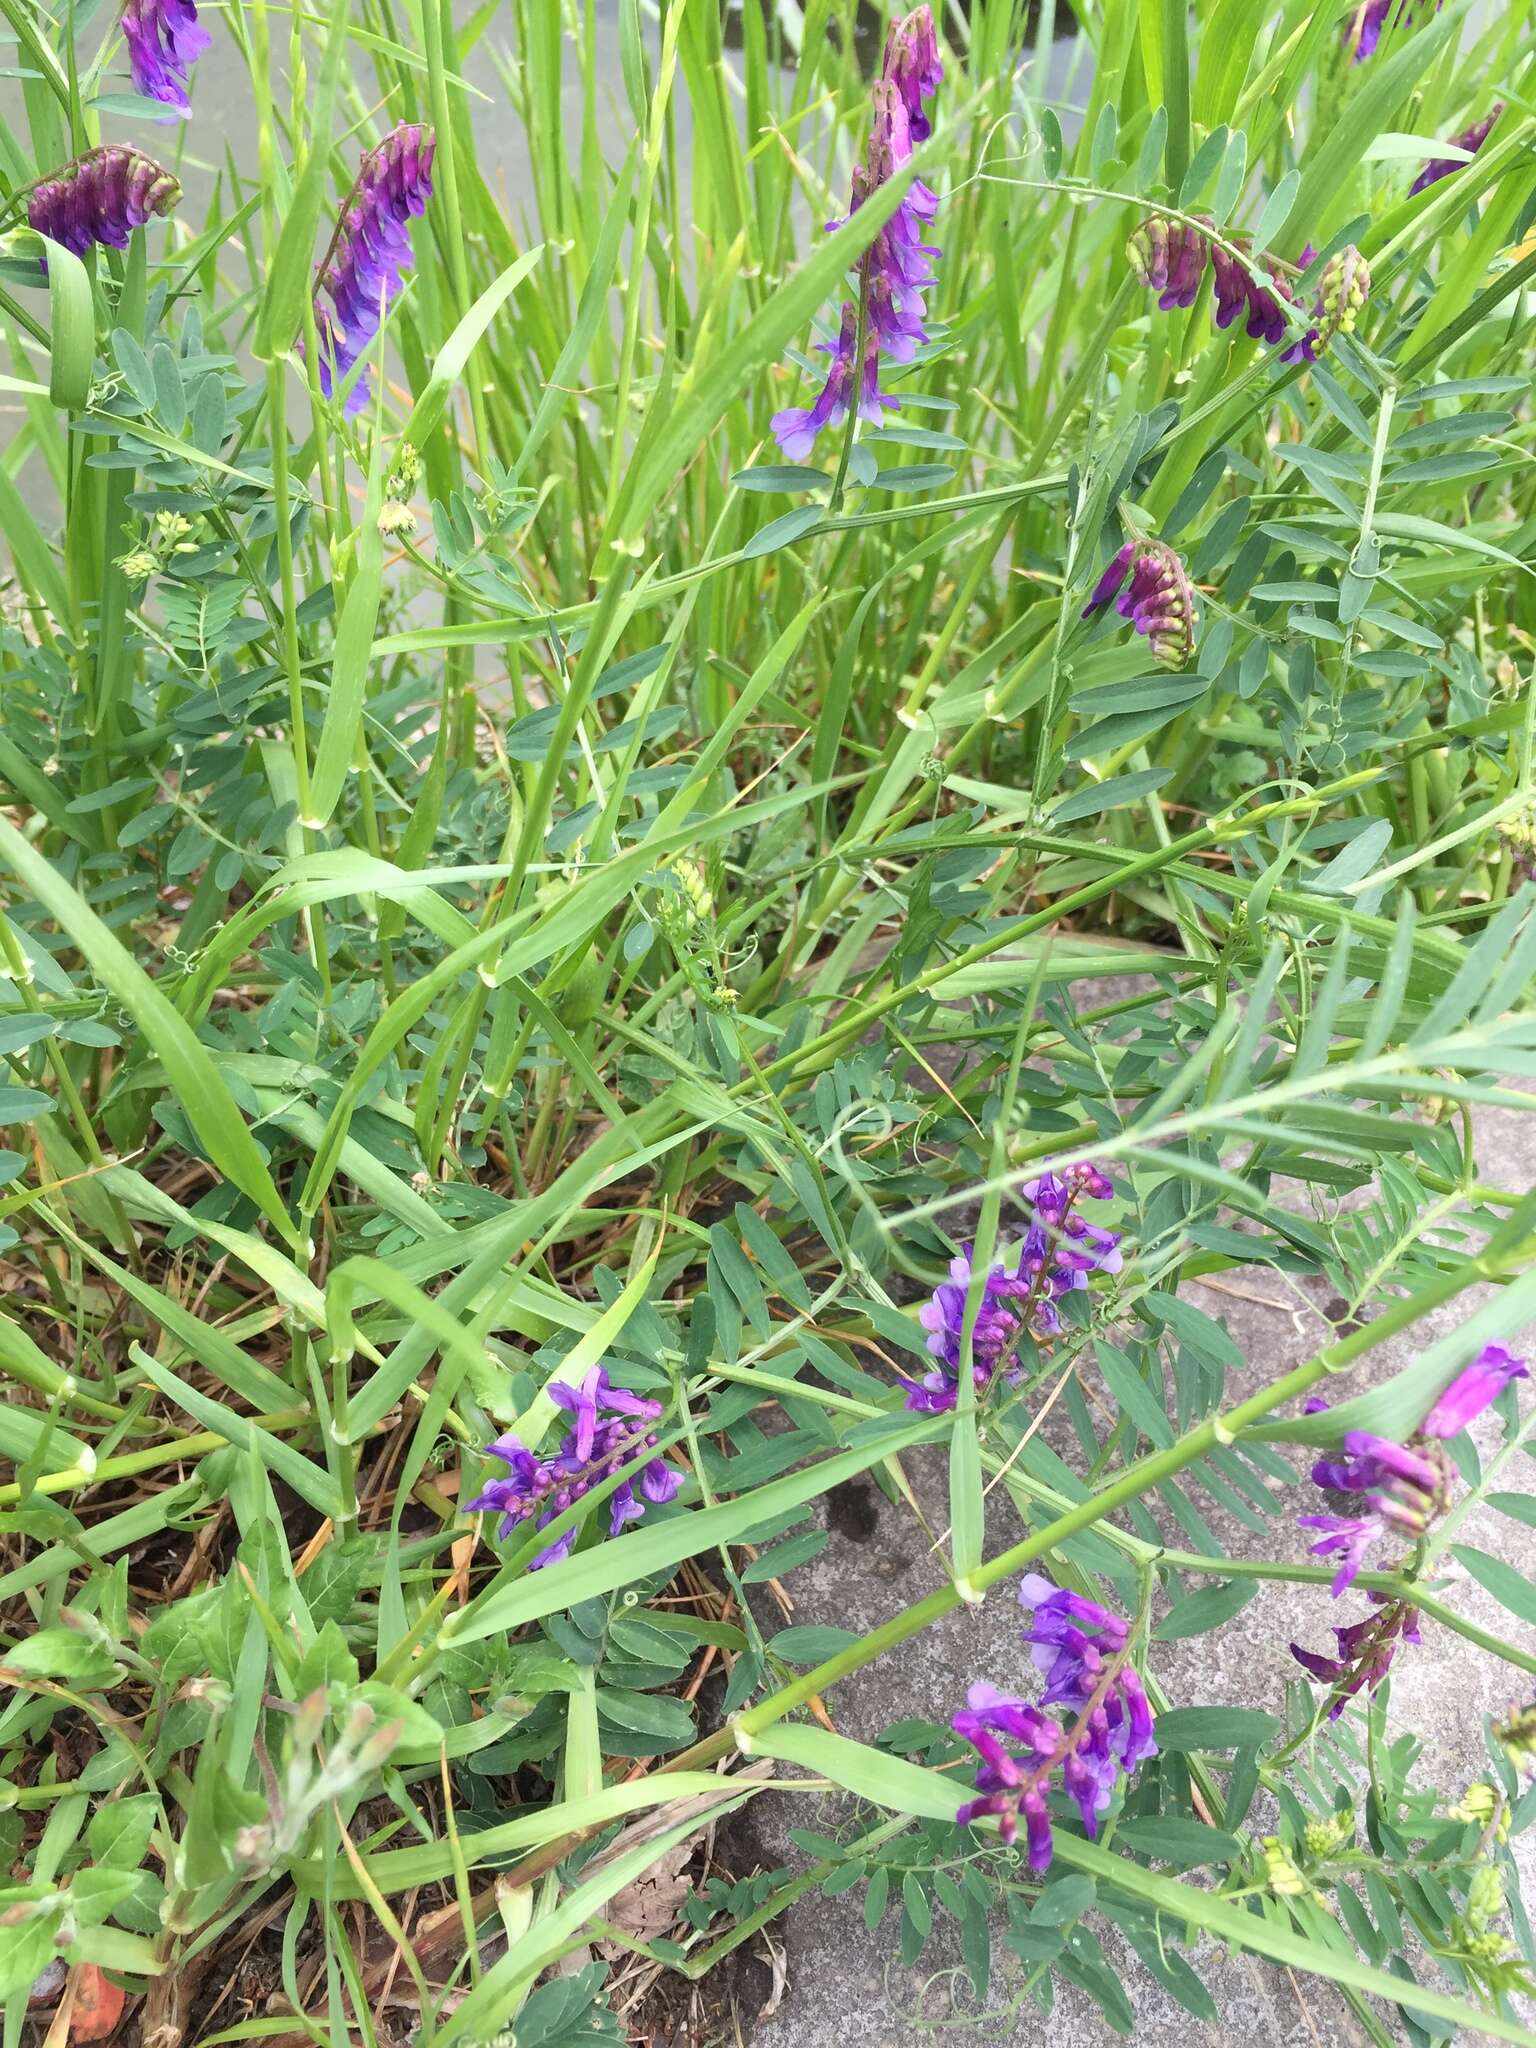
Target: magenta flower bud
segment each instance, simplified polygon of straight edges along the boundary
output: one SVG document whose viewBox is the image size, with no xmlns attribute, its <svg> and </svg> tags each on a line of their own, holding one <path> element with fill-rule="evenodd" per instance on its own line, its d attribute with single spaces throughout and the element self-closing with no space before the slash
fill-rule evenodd
<svg viewBox="0 0 1536 2048">
<path fill-rule="evenodd" d="M 211 35 L 200 25 L 193 0 L 127 0 L 119 23 L 128 49 L 130 73 L 139 93 L 183 113 L 191 111 L 187 88 L 192 65 L 211 46 Z"/>
<path fill-rule="evenodd" d="M 1133 564 L 1130 583 L 1119 598 L 1115 609 L 1149 640 L 1155 657 L 1164 665 L 1177 669 L 1186 666 L 1193 652 L 1196 620 L 1195 590 L 1178 554 L 1160 542 L 1130 543 L 1121 549 L 1100 579 L 1084 613 L 1085 617 L 1107 604 L 1124 583 L 1128 563 Z"/>
<path fill-rule="evenodd" d="M 931 132 L 931 124 L 922 102 L 936 93 L 944 75 L 930 6 L 924 4 L 890 25 L 882 58 L 882 77 L 898 89 L 907 111 L 912 139 L 921 143 Z"/>
<path fill-rule="evenodd" d="M 1196 226 L 1155 216 L 1141 223 L 1127 242 L 1127 260 L 1139 283 L 1159 291 L 1159 305 L 1164 311 L 1191 306 L 1199 290 L 1211 248 L 1206 236 Z"/>
<path fill-rule="evenodd" d="M 1423 1425 L 1423 1435 L 1438 1438 L 1453 1437 L 1483 1412 L 1513 1379 L 1529 1377 L 1527 1365 L 1501 1345 L 1491 1344 L 1448 1386 L 1431 1409 Z"/>
<path fill-rule="evenodd" d="M 1454 146 L 1475 155 L 1481 148 L 1493 126 L 1504 111 L 1504 104 L 1500 101 L 1487 116 L 1471 125 L 1454 139 Z M 1410 188 L 1410 197 L 1466 167 L 1459 158 L 1430 159 Z"/>
<path fill-rule="evenodd" d="M 38 233 L 81 256 L 94 244 L 125 248 L 131 231 L 169 213 L 182 196 L 179 181 L 159 164 L 130 145 L 113 144 L 88 151 L 33 187 L 27 202 L 28 224 Z"/>
</svg>

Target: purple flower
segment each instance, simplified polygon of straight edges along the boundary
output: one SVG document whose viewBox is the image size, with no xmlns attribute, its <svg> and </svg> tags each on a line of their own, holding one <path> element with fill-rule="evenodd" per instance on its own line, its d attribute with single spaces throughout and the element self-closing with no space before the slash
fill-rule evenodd
<svg viewBox="0 0 1536 2048">
<path fill-rule="evenodd" d="M 1339 1567 L 1331 1586 L 1332 1597 L 1339 1598 L 1354 1581 L 1372 1544 L 1385 1534 L 1385 1524 L 1379 1514 L 1368 1513 L 1358 1516 L 1322 1514 L 1300 1516 L 1297 1521 L 1300 1527 L 1325 1532 L 1321 1539 L 1311 1546 L 1313 1555 L 1339 1558 Z"/>
<path fill-rule="evenodd" d="M 130 145 L 113 144 L 88 151 L 33 187 L 27 201 L 28 222 L 35 231 L 80 256 L 94 244 L 125 248 L 131 231 L 169 213 L 182 196 L 179 181 L 159 164 Z"/>
<path fill-rule="evenodd" d="M 1112 1800 L 1117 1780 L 1157 1753 L 1151 1713 L 1139 1675 L 1127 1664 L 1117 1669 L 1107 1661 L 1122 1654 L 1130 1638 L 1127 1622 L 1098 1604 L 1031 1574 L 1020 1583 L 1021 1605 L 1032 1611 L 1034 1626 L 1024 1636 L 1049 1684 L 1038 1706 L 979 1683 L 969 1688 L 967 1709 L 953 1716 L 952 1728 L 976 1748 L 981 1758 L 975 1779 L 979 1796 L 958 1809 L 958 1824 L 993 1816 L 1005 1844 L 1015 1841 L 1020 1814 L 1025 1822 L 1030 1868 L 1042 1872 L 1052 1861 L 1053 1845 L 1045 1797 L 1046 1781 L 1059 1767 L 1063 1789 L 1076 1803 L 1086 1831 L 1093 1836 Z M 1060 1703 L 1076 1716 L 1068 1733 L 1041 1710 Z"/>
<path fill-rule="evenodd" d="M 1406 0 L 1364 0 L 1364 4 L 1357 6 L 1346 24 L 1346 42 L 1353 47 L 1353 58 L 1356 63 L 1363 61 L 1375 54 L 1389 19 L 1404 30 L 1412 25 L 1413 13 Z"/>
<path fill-rule="evenodd" d="M 635 1425 L 660 1417 L 661 1405 L 612 1385 L 602 1367 L 593 1367 L 578 1386 L 554 1380 L 549 1387 L 550 1396 L 573 1420 L 556 1452 L 542 1457 L 528 1450 L 514 1435 L 504 1435 L 487 1449 L 508 1466 L 507 1477 L 494 1479 L 467 1506 L 468 1510 L 499 1512 L 498 1535 L 503 1539 L 531 1520 L 541 1529 L 657 1441 L 656 1434 Z M 681 1475 L 659 1457 L 648 1460 L 639 1477 L 644 1501 L 660 1506 L 674 1498 L 682 1483 Z M 626 1479 L 609 1497 L 609 1534 L 644 1516 L 644 1506 L 635 1498 L 632 1480 Z M 569 1554 L 578 1532 L 575 1524 L 532 1559 L 529 1569 L 538 1569 Z"/>
<path fill-rule="evenodd" d="M 1419 1644 L 1420 1636 L 1416 1612 L 1410 1605 L 1373 1592 L 1369 1596 L 1377 1611 L 1355 1623 L 1334 1627 L 1339 1655 L 1330 1658 L 1291 1643 L 1291 1656 L 1316 1680 L 1336 1688 L 1336 1695 L 1329 1709 L 1329 1720 L 1339 1719 L 1349 1699 L 1363 1689 L 1374 1692 L 1384 1680 L 1400 1642 Z"/>
<path fill-rule="evenodd" d="M 120 24 L 128 49 L 130 70 L 137 92 L 183 113 L 190 112 L 187 86 L 192 65 L 211 44 L 210 34 L 199 24 L 194 0 L 126 0 Z"/>
<path fill-rule="evenodd" d="M 927 341 L 926 293 L 934 280 L 934 261 L 941 251 L 924 239 L 925 227 L 937 214 L 938 196 L 916 179 L 857 264 L 858 299 L 843 305 L 837 342 L 817 345 L 834 358 L 822 391 L 810 407 L 782 409 L 770 424 L 784 454 L 790 461 L 804 461 L 822 430 L 841 426 L 852 406 L 861 307 L 866 337 L 863 363 L 859 368 L 858 417 L 875 425 L 900 402 L 879 390 L 880 357 L 904 364 L 913 361 L 918 347 Z M 864 160 L 852 173 L 849 218 L 910 159 L 914 145 L 932 133 L 925 101 L 935 93 L 943 75 L 930 7 L 924 4 L 890 26 L 880 75 L 872 88 L 873 122 Z M 826 224 L 830 232 L 845 223 L 836 218 Z"/>
<path fill-rule="evenodd" d="M 935 94 L 944 77 L 930 5 L 921 5 L 890 26 L 883 54 L 882 77 L 896 87 L 905 105 L 913 140 L 920 142 L 929 138 L 932 125 L 922 103 Z"/>
<path fill-rule="evenodd" d="M 1161 310 L 1169 311 L 1194 304 L 1212 248 L 1205 234 L 1194 225 L 1154 216 L 1140 224 L 1127 243 L 1127 258 L 1134 275 L 1146 287 L 1158 290 Z"/>
<path fill-rule="evenodd" d="M 1083 616 L 1088 617 L 1112 601 L 1130 573 L 1130 582 L 1115 606 L 1120 615 L 1132 621 L 1135 630 L 1148 638 L 1154 655 L 1161 664 L 1173 668 L 1184 668 L 1193 654 L 1196 612 L 1195 589 L 1179 556 L 1162 542 L 1130 542 L 1118 552 L 1096 585 Z"/>
<path fill-rule="evenodd" d="M 377 333 L 388 305 L 403 287 L 404 273 L 414 259 L 407 222 L 423 212 L 432 192 L 431 172 L 436 140 L 431 128 L 402 122 L 364 159 L 317 280 L 332 302 L 332 309 L 317 308 L 321 355 L 319 380 L 328 397 L 347 377 Z M 345 407 L 351 416 L 367 402 L 367 374 L 354 384 Z"/>
<path fill-rule="evenodd" d="M 1055 1335 L 1063 1327 L 1055 1303 L 1065 1293 L 1085 1288 L 1091 1271 L 1121 1271 L 1120 1234 L 1092 1224 L 1074 1212 L 1080 1194 L 1103 1200 L 1113 1195 L 1113 1183 L 1098 1169 L 1085 1162 L 1071 1168 L 1065 1180 L 1046 1174 L 1020 1189 L 1033 1218 L 1012 1267 L 1001 1257 L 987 1274 L 971 1340 L 972 1371 L 979 1397 L 990 1385 L 1028 1327 L 1041 1336 Z M 936 1366 L 919 1382 L 903 1380 L 909 1410 L 928 1413 L 946 1412 L 956 1407 L 966 1305 L 973 1277 L 972 1247 L 968 1246 L 950 1262 L 949 1276 L 918 1313 Z"/>
<path fill-rule="evenodd" d="M 1457 1434 L 1486 1409 L 1511 1380 L 1528 1377 L 1527 1364 L 1499 1344 L 1491 1344 L 1450 1384 L 1431 1409 L 1422 1426 L 1423 1435 L 1436 1438 L 1448 1438 Z"/>
<path fill-rule="evenodd" d="M 1474 123 L 1454 139 L 1454 146 L 1475 155 L 1481 148 L 1493 126 L 1505 109 L 1500 101 L 1484 119 Z M 1414 195 L 1464 167 L 1461 159 L 1431 159 L 1410 188 L 1410 196 Z"/>
<path fill-rule="evenodd" d="M 846 418 L 853 390 L 853 363 L 857 340 L 857 308 L 850 302 L 843 303 L 840 333 L 834 343 L 817 344 L 818 349 L 833 358 L 824 387 L 810 408 L 790 408 L 775 414 L 770 426 L 786 458 L 798 462 L 807 458 L 819 433 L 826 427 L 837 427 Z M 859 416 L 872 425 L 882 421 L 885 409 L 896 409 L 898 401 L 882 394 L 878 387 L 878 339 L 873 332 L 866 337 L 864 371 L 859 396 Z"/>
<path fill-rule="evenodd" d="M 1313 1464 L 1311 1478 L 1320 1487 L 1365 1496 L 1360 1510 L 1355 1515 L 1311 1514 L 1298 1517 L 1298 1527 L 1323 1532 L 1312 1548 L 1313 1555 L 1338 1559 L 1340 1565 L 1331 1586 L 1337 1599 L 1355 1579 L 1372 1544 L 1393 1535 L 1416 1541 L 1448 1503 L 1448 1476 L 1443 1454 L 1428 1444 L 1421 1450 L 1368 1432 L 1354 1431 L 1344 1436 L 1344 1456 L 1327 1455 Z M 1327 1404 L 1308 1404 L 1314 1413 Z"/>
</svg>

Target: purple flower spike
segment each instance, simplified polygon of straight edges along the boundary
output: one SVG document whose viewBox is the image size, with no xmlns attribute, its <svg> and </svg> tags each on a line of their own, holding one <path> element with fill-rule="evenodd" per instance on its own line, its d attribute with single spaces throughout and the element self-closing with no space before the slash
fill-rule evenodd
<svg viewBox="0 0 1536 2048">
<path fill-rule="evenodd" d="M 137 92 L 184 114 L 191 110 L 187 89 L 192 65 L 212 44 L 210 34 L 200 25 L 193 0 L 126 0 L 120 24 L 128 50 L 130 71 Z"/>
<path fill-rule="evenodd" d="M 1014 1842 L 1021 1814 L 1025 1820 L 1030 1868 L 1041 1872 L 1052 1862 L 1053 1847 L 1045 1794 L 1048 1779 L 1059 1769 L 1062 1789 L 1077 1805 L 1086 1833 L 1093 1836 L 1112 1802 L 1118 1779 L 1157 1753 L 1152 1718 L 1141 1679 L 1129 1663 L 1117 1671 L 1110 1661 L 1126 1648 L 1130 1631 L 1124 1618 L 1035 1574 L 1020 1583 L 1020 1603 L 1033 1614 L 1034 1627 L 1024 1636 L 1049 1682 L 1038 1707 L 980 1683 L 969 1688 L 967 1709 L 953 1716 L 952 1727 L 976 1748 L 981 1759 L 975 1780 L 979 1797 L 960 1808 L 956 1818 L 961 1825 L 982 1817 L 996 1818 L 1004 1843 Z M 1040 1710 L 1060 1703 L 1073 1717 L 1070 1732 L 1061 1728 Z"/>
<path fill-rule="evenodd" d="M 1454 146 L 1475 155 L 1481 148 L 1492 128 L 1505 109 L 1500 101 L 1489 114 L 1454 138 Z M 1431 159 L 1410 188 L 1410 197 L 1466 167 L 1460 159 Z"/>
<path fill-rule="evenodd" d="M 1513 1379 L 1529 1377 L 1527 1365 L 1501 1345 L 1493 1344 L 1482 1349 L 1476 1360 L 1453 1381 L 1431 1409 L 1423 1425 L 1423 1435 L 1441 1439 L 1455 1436 L 1487 1408 Z"/>
<path fill-rule="evenodd" d="M 858 299 L 843 304 L 838 341 L 817 346 L 833 358 L 824 387 L 811 406 L 780 410 L 770 427 L 788 461 L 805 461 L 821 431 L 842 425 L 853 403 L 860 313 L 863 309 L 866 339 L 863 364 L 858 367 L 858 412 L 867 424 L 876 425 L 900 403 L 879 389 L 880 357 L 904 364 L 914 360 L 918 347 L 928 341 L 925 294 L 935 280 L 934 261 L 941 252 L 923 238 L 938 209 L 938 197 L 923 181 L 915 179 L 856 267 Z M 853 171 L 848 218 L 909 161 L 914 144 L 927 139 L 933 126 L 926 105 L 942 81 L 943 71 L 930 7 L 924 4 L 890 25 L 881 71 L 871 90 L 873 117 L 865 158 Z M 845 223 L 842 218 L 827 222 L 829 233 Z"/>
<path fill-rule="evenodd" d="M 1376 1611 L 1358 1622 L 1334 1628 L 1339 1654 L 1332 1659 L 1293 1643 L 1289 1646 L 1293 1657 L 1311 1677 L 1337 1690 L 1327 1715 L 1330 1720 L 1339 1719 L 1350 1698 L 1362 1691 L 1374 1692 L 1384 1680 L 1401 1642 L 1417 1644 L 1420 1639 L 1415 1611 L 1405 1603 L 1394 1601 L 1374 1592 L 1369 1596 Z"/>
<path fill-rule="evenodd" d="M 169 213 L 182 196 L 179 181 L 159 164 L 131 146 L 113 144 L 88 151 L 33 187 L 27 202 L 28 223 L 35 231 L 80 256 L 94 244 L 125 248 L 131 231 Z"/>
<path fill-rule="evenodd" d="M 1178 554 L 1159 541 L 1129 542 L 1118 552 L 1098 582 L 1082 616 L 1087 617 L 1117 598 L 1129 571 L 1130 581 L 1115 605 L 1120 614 L 1133 622 L 1135 630 L 1149 639 L 1154 656 L 1164 666 L 1183 669 L 1193 654 L 1196 618 L 1196 591 Z"/>
<path fill-rule="evenodd" d="M 507 1477 L 492 1480 L 477 1497 L 466 1503 L 467 1510 L 499 1512 L 498 1535 L 504 1539 L 529 1522 L 541 1529 L 657 1442 L 656 1434 L 640 1426 L 661 1416 L 661 1405 L 611 1384 L 603 1367 L 593 1367 L 578 1386 L 554 1380 L 548 1387 L 552 1400 L 574 1419 L 558 1448 L 548 1456 L 537 1456 L 508 1434 L 487 1447 L 508 1466 Z M 648 1460 L 638 1475 L 644 1502 L 636 1498 L 632 1479 L 626 1479 L 609 1497 L 609 1534 L 617 1536 L 626 1525 L 643 1517 L 646 1503 L 660 1506 L 675 1498 L 683 1477 L 660 1456 Z M 539 1569 L 571 1553 L 578 1532 L 575 1524 L 533 1558 L 528 1569 Z"/>
<path fill-rule="evenodd" d="M 987 1274 L 971 1340 L 972 1371 L 979 1399 L 1001 1370 L 1013 1381 L 1020 1371 L 1010 1358 L 1028 1329 L 1041 1338 L 1058 1335 L 1062 1323 L 1054 1304 L 1063 1294 L 1086 1287 L 1089 1273 L 1121 1271 L 1120 1234 L 1086 1222 L 1072 1207 L 1083 1193 L 1100 1200 L 1114 1194 L 1111 1181 L 1086 1161 L 1072 1168 L 1065 1180 L 1045 1175 L 1025 1185 L 1019 1192 L 1033 1219 L 1012 1266 L 1000 1258 Z M 952 1260 L 948 1278 L 918 1313 L 936 1366 L 920 1382 L 903 1381 L 909 1410 L 927 1413 L 948 1412 L 956 1407 L 966 1306 L 974 1272 L 970 1246 Z"/>
<path fill-rule="evenodd" d="M 404 273 L 414 260 L 407 223 L 423 212 L 432 192 L 431 172 L 436 143 L 432 128 L 402 122 L 364 159 L 354 187 L 340 218 L 329 255 L 320 269 L 318 285 L 332 300 L 332 309 L 316 308 L 321 349 L 320 382 L 327 397 L 343 383 L 377 333 L 387 308 L 403 287 Z M 365 374 L 355 383 L 345 405 L 349 416 L 359 412 L 368 399 L 368 380 Z"/>
</svg>

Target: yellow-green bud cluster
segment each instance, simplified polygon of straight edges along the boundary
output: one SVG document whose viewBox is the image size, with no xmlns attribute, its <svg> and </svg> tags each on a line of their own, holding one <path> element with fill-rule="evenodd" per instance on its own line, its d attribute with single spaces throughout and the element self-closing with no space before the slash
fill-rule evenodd
<svg viewBox="0 0 1536 2048">
<path fill-rule="evenodd" d="M 1278 1836 L 1264 1837 L 1263 1846 L 1265 1869 L 1265 1879 L 1269 1889 L 1278 1896 L 1291 1897 L 1304 1895 L 1308 1889 L 1307 1880 L 1296 1865 L 1283 1841 Z"/>
<path fill-rule="evenodd" d="M 1353 332 L 1359 313 L 1368 300 L 1371 282 L 1369 268 L 1361 252 L 1352 245 L 1347 245 L 1325 264 L 1320 283 L 1319 341 L 1324 344 L 1335 335 Z"/>
</svg>

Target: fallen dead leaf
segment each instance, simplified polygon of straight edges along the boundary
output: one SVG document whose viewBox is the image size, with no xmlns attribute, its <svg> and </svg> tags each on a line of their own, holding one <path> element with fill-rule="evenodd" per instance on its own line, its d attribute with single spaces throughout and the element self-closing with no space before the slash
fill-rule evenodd
<svg viewBox="0 0 1536 2048">
<path fill-rule="evenodd" d="M 663 1855 L 641 1876 L 615 1894 L 609 1902 L 603 1917 L 630 1937 L 644 1942 L 671 1933 L 692 1885 L 682 1873 L 696 1846 L 692 1841 L 685 1841 Z M 597 1953 L 609 1962 L 626 1953 L 619 1944 L 603 1939 L 594 1944 Z"/>
<path fill-rule="evenodd" d="M 125 1991 L 111 1982 L 96 1966 L 86 1963 L 78 1966 L 75 1998 L 68 2037 L 71 2044 L 109 2041 L 117 2028 L 125 2003 Z"/>
</svg>

